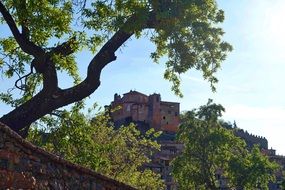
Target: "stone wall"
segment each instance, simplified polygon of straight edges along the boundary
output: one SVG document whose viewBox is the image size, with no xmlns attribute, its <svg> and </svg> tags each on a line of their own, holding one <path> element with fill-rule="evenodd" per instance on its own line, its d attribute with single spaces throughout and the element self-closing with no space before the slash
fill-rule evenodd
<svg viewBox="0 0 285 190">
<path fill-rule="evenodd" d="M 111 190 L 133 190 L 134 188 L 101 175 L 93 171 L 71 163 L 55 155 L 49 153 L 38 147 L 37 147 L 23 139 L 17 134 L 4 125 L 0 123 L 0 189 L 38 189 L 42 190 L 49 189 L 55 189 L 57 190 L 66 189 Z"/>
<path fill-rule="evenodd" d="M 248 133 L 248 132 L 241 129 L 237 129 L 239 130 L 235 130 L 234 133 L 236 136 L 240 137 L 244 140 L 245 140 L 246 143 L 249 148 L 252 148 L 255 144 L 259 145 L 261 149 L 266 149 L 267 151 L 268 147 L 268 142 L 266 138 L 264 137 L 258 136 L 251 134 Z"/>
</svg>

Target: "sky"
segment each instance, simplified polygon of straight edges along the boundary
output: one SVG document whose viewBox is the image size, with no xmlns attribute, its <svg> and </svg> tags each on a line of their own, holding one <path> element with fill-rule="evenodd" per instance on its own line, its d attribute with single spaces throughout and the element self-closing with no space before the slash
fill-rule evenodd
<svg viewBox="0 0 285 190">
<path fill-rule="evenodd" d="M 163 63 L 159 64 L 153 63 L 149 56 L 155 47 L 146 39 L 130 39 L 116 54 L 118 59 L 106 67 L 102 72 L 101 83 L 100 87 L 87 99 L 86 104 L 91 106 L 95 101 L 102 106 L 109 104 L 113 99 L 115 93 L 123 94 L 131 90 L 136 90 L 148 95 L 154 93 L 160 93 L 162 100 L 180 102 L 180 106 L 181 110 L 191 110 L 207 103 L 208 98 L 214 99 L 214 102 L 222 104 L 226 110 L 223 119 L 231 122 L 236 121 L 238 127 L 256 135 L 262 136 L 266 137 L 269 143 L 269 148 L 277 149 L 277 154 L 281 154 L 285 155 L 285 142 L 284 138 L 285 130 L 285 52 L 285 26 L 284 22 L 285 14 L 285 0 L 218 0 L 219 7 L 225 11 L 225 22 L 221 25 L 225 32 L 224 39 L 233 45 L 234 50 L 228 55 L 227 60 L 223 62 L 222 67 L 217 74 L 219 82 L 216 86 L 217 90 L 215 93 L 212 92 L 210 86 L 197 71 L 190 71 L 181 76 L 183 98 L 176 97 L 170 89 L 172 84 L 162 78 L 165 67 Z M 86 75 L 86 70 L 89 62 L 92 57 L 90 53 L 85 52 L 77 57 L 82 78 Z M 65 76 L 60 77 L 60 85 L 63 87 L 68 87 L 68 83 Z M 9 110 L 0 102 L 0 116 Z M 0 79 L 1 84 L 0 88 L 4 88 L 5 83 L 4 79 Z"/>
</svg>

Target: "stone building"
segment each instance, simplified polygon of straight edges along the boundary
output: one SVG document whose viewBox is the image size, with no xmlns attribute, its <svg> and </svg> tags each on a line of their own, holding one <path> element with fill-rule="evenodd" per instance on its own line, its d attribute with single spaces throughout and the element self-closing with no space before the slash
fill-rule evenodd
<svg viewBox="0 0 285 190">
<path fill-rule="evenodd" d="M 173 140 L 160 140 L 159 142 L 161 146 L 161 151 L 153 155 L 152 161 L 152 165 L 149 166 L 150 169 L 156 172 L 157 172 L 156 168 L 159 168 L 158 173 L 160 174 L 162 179 L 163 179 L 166 186 L 166 190 L 177 190 L 179 189 L 176 182 L 175 182 L 171 173 L 172 173 L 172 168 L 170 165 L 171 161 L 180 154 L 183 150 L 184 145 Z"/>
<path fill-rule="evenodd" d="M 142 93 L 135 91 L 131 91 L 126 93 L 121 96 L 117 94 L 114 95 L 114 100 L 111 104 L 111 108 L 115 110 L 115 111 L 111 113 L 111 117 L 117 127 L 132 122 L 136 123 L 138 128 L 142 131 L 146 131 L 151 128 L 155 128 L 156 130 L 163 131 L 161 135 L 157 140 L 161 147 L 161 151 L 160 151 L 153 155 L 151 163 L 144 165 L 148 168 L 155 172 L 160 174 L 165 183 L 167 190 L 177 190 L 177 185 L 174 181 L 171 175 L 171 170 L 170 163 L 176 156 L 180 154 L 183 148 L 182 144 L 175 141 L 175 134 L 178 128 L 179 122 L 179 103 L 175 102 L 171 102 L 161 101 L 161 95 L 155 93 L 148 96 Z"/>
<path fill-rule="evenodd" d="M 148 96 L 142 93 L 135 91 L 131 91 L 121 96 L 117 94 L 114 95 L 114 100 L 111 104 L 111 108 L 117 111 L 112 112 L 111 116 L 116 126 L 119 127 L 124 124 L 132 122 L 136 123 L 139 130 L 145 131 L 151 128 L 154 128 L 163 132 L 157 141 L 161 146 L 161 150 L 152 156 L 152 162 L 145 165 L 148 168 L 155 172 L 160 174 L 166 186 L 166 190 L 179 190 L 178 184 L 174 180 L 171 174 L 172 170 L 170 164 L 173 159 L 179 155 L 180 155 L 183 150 L 184 145 L 176 141 L 175 138 L 179 123 L 179 103 L 162 101 L 160 94 L 155 93 Z M 234 122 L 234 125 L 228 124 L 227 129 L 233 130 L 234 134 L 242 139 L 246 142 L 248 148 L 251 149 L 256 144 L 258 144 L 263 154 L 269 156 L 270 160 L 275 161 L 285 168 L 285 157 L 276 155 L 275 150 L 271 149 L 268 149 L 268 142 L 266 138 L 247 133 L 248 132 L 238 128 Z M 216 177 L 220 186 L 220 190 L 228 190 L 227 179 L 222 175 L 223 171 L 219 169 L 216 173 Z M 280 190 L 281 188 L 280 184 L 283 179 L 283 174 L 279 171 L 276 175 L 277 182 L 269 184 L 269 190 Z"/>
<path fill-rule="evenodd" d="M 158 130 L 170 132 L 176 132 L 179 124 L 179 103 L 175 102 L 171 102 L 161 101 L 161 95 L 155 93 L 148 96 L 142 93 L 136 91 L 132 91 L 126 93 L 121 96 L 117 94 L 114 95 L 114 100 L 111 104 L 111 108 L 117 110 L 113 112 L 112 111 L 111 116 L 116 126 L 124 124 L 131 122 L 148 124 L 150 127 Z"/>
<path fill-rule="evenodd" d="M 281 155 L 277 155 L 275 149 L 269 148 L 271 149 L 263 149 L 262 152 L 263 154 L 268 156 L 271 162 L 272 160 L 280 165 L 280 169 L 275 173 L 276 181 L 274 183 L 270 183 L 269 185 L 269 189 L 272 190 L 282 190 L 282 182 L 284 181 L 285 161 L 285 156 Z"/>
</svg>

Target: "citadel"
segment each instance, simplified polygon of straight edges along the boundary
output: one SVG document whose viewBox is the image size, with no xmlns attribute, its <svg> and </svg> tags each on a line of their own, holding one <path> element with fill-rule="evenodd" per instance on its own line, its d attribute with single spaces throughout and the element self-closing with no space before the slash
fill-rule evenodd
<svg viewBox="0 0 285 190">
<path fill-rule="evenodd" d="M 168 190 L 174 190 L 178 189 L 177 185 L 171 175 L 171 170 L 170 163 L 175 157 L 181 153 L 183 149 L 183 145 L 175 140 L 175 135 L 178 129 L 180 122 L 179 118 L 180 112 L 180 103 L 176 102 L 164 101 L 161 100 L 161 95 L 156 93 L 150 95 L 146 95 L 140 92 L 132 90 L 122 95 L 114 94 L 114 99 L 111 103 L 110 108 L 116 110 L 111 113 L 111 117 L 116 127 L 120 127 L 121 125 L 128 124 L 132 122 L 135 123 L 140 131 L 144 132 L 151 128 L 153 128 L 158 131 L 162 131 L 161 136 L 157 139 L 161 146 L 161 151 L 153 155 L 151 163 L 144 166 L 160 174 L 165 183 Z M 232 129 L 235 135 L 245 140 L 248 148 L 252 148 L 256 144 L 258 144 L 263 154 L 267 155 L 270 159 L 275 161 L 285 168 L 285 156 L 276 155 L 276 151 L 272 148 L 268 149 L 268 143 L 267 138 L 251 134 L 237 127 L 234 121 L 234 125 L 228 124 L 227 128 Z M 269 183 L 269 190 L 277 190 L 281 189 L 280 185 L 277 180 L 281 180 L 282 174 L 276 174 L 277 183 Z M 227 186 L 226 179 L 223 178 L 221 173 L 217 172 L 217 177 L 218 177 L 221 189 L 228 189 Z"/>
</svg>

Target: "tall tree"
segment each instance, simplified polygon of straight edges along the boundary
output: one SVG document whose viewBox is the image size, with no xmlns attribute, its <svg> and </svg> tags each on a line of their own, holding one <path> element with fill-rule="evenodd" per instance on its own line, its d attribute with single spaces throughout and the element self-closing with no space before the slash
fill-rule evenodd
<svg viewBox="0 0 285 190">
<path fill-rule="evenodd" d="M 154 140 L 160 133 L 150 130 L 144 134 L 137 130 L 135 125 L 123 126 L 118 129 L 115 129 L 107 113 L 103 112 L 97 113 L 95 117 L 88 116 L 82 113 L 77 104 L 69 111 L 61 112 L 62 117 L 58 117 L 55 121 L 50 123 L 51 126 L 45 130 L 32 127 L 28 139 L 35 144 L 44 148 L 50 152 L 60 155 L 65 159 L 96 171 L 102 174 L 142 190 L 155 190 L 164 189 L 164 185 L 160 175 L 148 169 L 144 169 L 144 164 L 149 163 L 151 155 L 160 149 L 160 145 Z"/>
<path fill-rule="evenodd" d="M 173 164 L 173 174 L 181 189 L 202 189 L 213 190 L 222 188 L 219 180 L 223 179 L 222 181 L 227 188 L 242 189 L 255 189 L 259 188 L 266 189 L 268 188 L 268 182 L 274 180 L 274 171 L 278 168 L 277 164 L 270 162 L 268 158 L 260 153 L 258 147 L 254 147 L 250 152 L 246 149 L 246 145 L 244 141 L 238 137 L 235 136 L 232 131 L 222 127 L 218 119 L 221 116 L 224 109 L 221 105 L 215 104 L 210 99 L 209 102 L 205 105 L 196 110 L 185 113 L 182 117 L 182 123 L 179 129 L 177 137 L 180 142 L 184 143 L 185 149 L 181 155 L 174 159 Z"/>
<path fill-rule="evenodd" d="M 61 107 L 81 100 L 93 93 L 100 84 L 100 76 L 103 68 L 116 59 L 116 51 L 128 40 L 133 36 L 139 39 L 144 31 L 149 30 L 147 38 L 156 45 L 156 50 L 150 55 L 156 63 L 164 56 L 168 56 L 164 77 L 173 83 L 172 89 L 177 95 L 182 95 L 179 89 L 180 80 L 179 75 L 193 68 L 202 71 L 204 78 L 210 82 L 213 89 L 217 79 L 214 75 L 227 53 L 232 49 L 230 45 L 222 40 L 223 30 L 217 25 L 224 20 L 224 14 L 222 10 L 218 9 L 215 0 L 99 0 L 94 1 L 82 0 L 46 0 L 38 1 L 16 0 L 0 0 L 0 6 L 2 29 L 7 25 L 12 35 L 0 39 L 0 66 L 3 76 L 10 78 L 15 76 L 15 88 L 22 91 L 21 97 L 15 96 L 11 89 L 0 94 L 0 100 L 15 108 L 12 111 L 2 116 L 0 121 L 6 124 L 18 133 L 22 130 L 24 136 L 31 123 Z M 87 48 L 95 54 L 88 66 L 86 79 L 80 80 L 77 71 L 77 64 L 74 56 L 84 48 Z M 62 90 L 58 84 L 58 77 L 59 71 L 66 71 L 74 80 L 74 86 Z"/>
</svg>

